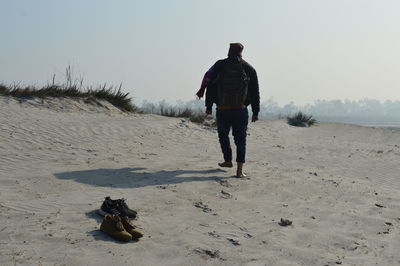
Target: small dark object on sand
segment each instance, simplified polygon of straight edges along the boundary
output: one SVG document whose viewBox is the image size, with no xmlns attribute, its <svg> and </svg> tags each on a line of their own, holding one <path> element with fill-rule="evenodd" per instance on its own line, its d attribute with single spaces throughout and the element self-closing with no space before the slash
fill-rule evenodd
<svg viewBox="0 0 400 266">
<path fill-rule="evenodd" d="M 292 225 L 292 221 L 289 221 L 291 220 L 281 218 L 280 222 L 278 224 L 281 226 L 287 226 Z"/>
<path fill-rule="evenodd" d="M 205 250 L 205 254 L 213 258 L 218 257 L 219 255 L 219 251 L 215 251 Z"/>
<path fill-rule="evenodd" d="M 227 240 L 231 243 L 236 246 L 240 245 L 239 241 L 237 240 L 235 240 L 231 238 L 227 238 Z"/>
<path fill-rule="evenodd" d="M 198 248 L 199 249 L 195 249 L 195 252 L 201 255 L 205 255 L 210 257 L 211 258 L 218 258 L 220 257 L 220 253 L 219 250 L 209 250 Z"/>
<path fill-rule="evenodd" d="M 382 205 L 377 203 L 377 204 L 374 205 L 377 207 L 382 208 L 386 208 L 386 207 Z"/>
</svg>

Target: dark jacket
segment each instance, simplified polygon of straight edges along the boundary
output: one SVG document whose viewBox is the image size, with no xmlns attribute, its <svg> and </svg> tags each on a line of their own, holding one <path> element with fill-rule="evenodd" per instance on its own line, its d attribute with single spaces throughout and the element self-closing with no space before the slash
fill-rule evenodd
<svg viewBox="0 0 400 266">
<path fill-rule="evenodd" d="M 228 57 L 228 58 L 217 61 L 210 70 L 211 73 L 207 73 L 210 81 L 207 85 L 205 104 L 207 108 L 207 110 L 211 110 L 214 103 L 218 106 L 218 99 L 217 95 L 218 85 L 218 78 L 223 68 L 228 60 L 241 60 L 243 63 L 244 70 L 246 74 L 249 79 L 247 99 L 246 98 L 245 105 L 247 106 L 251 104 L 253 115 L 258 115 L 260 108 L 260 104 L 259 87 L 257 75 L 256 70 L 249 64 L 240 57 Z"/>
</svg>

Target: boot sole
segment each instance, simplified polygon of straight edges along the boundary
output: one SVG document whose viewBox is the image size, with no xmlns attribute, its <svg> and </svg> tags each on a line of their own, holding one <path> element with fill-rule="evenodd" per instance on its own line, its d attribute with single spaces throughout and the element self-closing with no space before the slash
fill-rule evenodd
<svg viewBox="0 0 400 266">
<path fill-rule="evenodd" d="M 232 168 L 233 167 L 233 163 L 232 165 L 223 165 L 223 163 L 218 163 L 219 166 L 225 168 Z"/>
</svg>

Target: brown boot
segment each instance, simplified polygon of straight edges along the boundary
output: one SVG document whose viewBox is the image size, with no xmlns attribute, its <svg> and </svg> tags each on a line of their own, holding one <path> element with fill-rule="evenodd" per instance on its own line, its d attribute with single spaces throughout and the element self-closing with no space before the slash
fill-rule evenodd
<svg viewBox="0 0 400 266">
<path fill-rule="evenodd" d="M 100 227 L 100 230 L 106 233 L 112 237 L 118 240 L 126 242 L 130 241 L 132 238 L 131 234 L 129 233 L 125 230 L 120 217 L 116 215 L 106 215 Z"/>
<path fill-rule="evenodd" d="M 242 162 L 237 162 L 237 172 L 236 177 L 239 178 L 243 178 L 247 177 L 247 175 L 243 173 L 243 169 L 242 171 L 244 163 Z"/>
<path fill-rule="evenodd" d="M 125 230 L 132 236 L 132 239 L 138 239 L 142 237 L 143 237 L 144 234 L 140 231 L 130 222 L 129 218 L 125 216 L 126 217 L 121 217 L 121 220 Z"/>
<path fill-rule="evenodd" d="M 233 165 L 231 161 L 226 161 L 222 163 L 218 163 L 219 166 L 221 167 L 225 167 L 229 168 L 233 167 Z"/>
</svg>

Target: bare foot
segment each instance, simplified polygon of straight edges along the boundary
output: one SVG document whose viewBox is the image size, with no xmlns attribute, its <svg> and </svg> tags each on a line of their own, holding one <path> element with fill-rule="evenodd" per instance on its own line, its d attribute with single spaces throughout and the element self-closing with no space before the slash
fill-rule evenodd
<svg viewBox="0 0 400 266">
<path fill-rule="evenodd" d="M 230 168 L 234 166 L 233 165 L 232 162 L 222 162 L 224 163 L 219 163 L 217 164 L 221 167 L 226 167 Z"/>
</svg>

